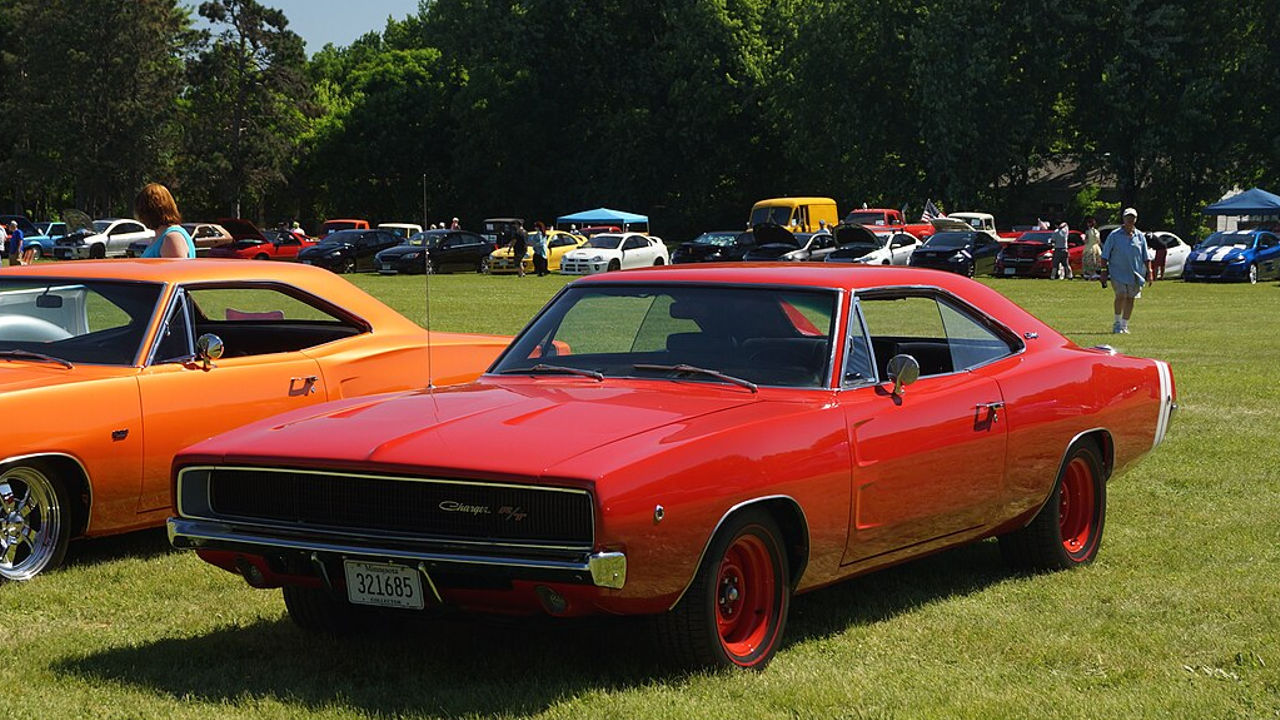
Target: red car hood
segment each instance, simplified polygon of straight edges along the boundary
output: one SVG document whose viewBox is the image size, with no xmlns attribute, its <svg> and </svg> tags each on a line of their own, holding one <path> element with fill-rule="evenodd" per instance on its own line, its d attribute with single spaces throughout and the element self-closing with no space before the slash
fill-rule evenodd
<svg viewBox="0 0 1280 720">
<path fill-rule="evenodd" d="M 433 392 L 421 391 L 333 403 L 317 409 L 303 410 L 244 427 L 188 448 L 174 461 L 181 464 L 221 462 L 420 472 L 449 471 L 478 476 L 537 476 L 570 458 L 633 435 L 757 401 L 757 397 L 737 388 L 717 388 L 706 391 L 675 393 L 665 384 L 549 378 L 543 381 L 502 384 L 489 380 Z"/>
</svg>

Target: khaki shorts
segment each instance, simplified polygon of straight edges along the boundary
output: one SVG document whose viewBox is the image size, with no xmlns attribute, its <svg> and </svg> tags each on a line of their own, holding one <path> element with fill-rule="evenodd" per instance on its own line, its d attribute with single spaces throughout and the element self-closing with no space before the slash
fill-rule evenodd
<svg viewBox="0 0 1280 720">
<path fill-rule="evenodd" d="M 1117 297 L 1132 298 L 1136 299 L 1141 297 L 1141 292 L 1142 286 L 1136 284 L 1130 284 L 1111 282 L 1114 292 Z"/>
</svg>

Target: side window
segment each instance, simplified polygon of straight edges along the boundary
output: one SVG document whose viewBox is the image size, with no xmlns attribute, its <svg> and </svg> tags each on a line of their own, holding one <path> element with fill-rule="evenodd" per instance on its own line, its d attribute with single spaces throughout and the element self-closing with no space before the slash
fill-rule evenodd
<svg viewBox="0 0 1280 720">
<path fill-rule="evenodd" d="M 897 248 L 904 247 L 912 243 L 909 236 L 903 234 L 895 235 L 892 241 L 892 247 Z"/>
<path fill-rule="evenodd" d="M 1265 249 L 1274 247 L 1278 244 L 1278 240 L 1276 236 L 1269 233 L 1263 233 L 1260 237 L 1259 245 L 1261 249 Z"/>
<path fill-rule="evenodd" d="M 649 244 L 645 238 L 641 237 L 631 237 L 626 240 L 622 250 L 632 250 L 647 247 Z"/>
<path fill-rule="evenodd" d="M 945 374 L 966 369 L 1012 353 L 1010 345 L 966 311 L 928 294 L 877 294 L 859 300 L 870 336 L 875 365 L 880 377 L 887 377 L 886 367 L 889 359 L 898 354 L 911 355 L 921 366 L 921 376 Z"/>
<path fill-rule="evenodd" d="M 153 356 L 153 363 L 158 364 L 172 362 L 189 357 L 194 353 L 193 340 L 188 308 L 185 294 L 180 294 L 167 319 Z"/>
<path fill-rule="evenodd" d="M 188 288 L 187 293 L 191 305 L 193 337 L 211 331 L 223 339 L 228 357 L 235 357 L 297 351 L 361 333 L 363 328 L 333 314 L 311 298 L 293 296 L 271 287 L 204 287 Z"/>
<path fill-rule="evenodd" d="M 856 385 L 875 381 L 877 376 L 871 349 L 867 341 L 865 327 L 860 312 L 855 311 L 851 315 L 846 351 L 845 369 L 843 379 L 843 385 Z"/>
</svg>

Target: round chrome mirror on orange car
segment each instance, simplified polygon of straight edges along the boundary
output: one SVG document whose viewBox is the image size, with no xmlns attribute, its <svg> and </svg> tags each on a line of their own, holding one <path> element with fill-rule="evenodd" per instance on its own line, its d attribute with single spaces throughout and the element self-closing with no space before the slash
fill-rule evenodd
<svg viewBox="0 0 1280 720">
<path fill-rule="evenodd" d="M 887 377 L 894 382 L 893 395 L 898 396 L 903 394 L 904 387 L 913 383 L 920 377 L 920 366 L 916 359 L 910 355 L 900 354 L 891 358 L 887 366 Z"/>
<path fill-rule="evenodd" d="M 221 338 L 215 334 L 207 333 L 197 338 L 195 345 L 196 354 L 198 359 L 203 365 L 203 369 L 207 370 L 213 367 L 213 361 L 219 359 L 223 356 L 225 349 L 224 344 Z"/>
</svg>

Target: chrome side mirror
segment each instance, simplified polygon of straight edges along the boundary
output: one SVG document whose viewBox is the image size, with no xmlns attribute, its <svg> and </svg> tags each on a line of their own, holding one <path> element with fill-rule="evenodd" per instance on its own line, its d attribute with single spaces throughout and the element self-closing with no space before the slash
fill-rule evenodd
<svg viewBox="0 0 1280 720">
<path fill-rule="evenodd" d="M 920 373 L 920 367 L 918 361 L 912 356 L 905 354 L 899 354 L 891 358 L 887 366 L 887 372 L 889 379 L 893 381 L 894 385 L 892 393 L 895 396 L 901 396 L 904 392 L 904 388 L 918 380 Z"/>
<path fill-rule="evenodd" d="M 223 356 L 225 349 L 222 339 L 215 334 L 207 333 L 198 337 L 195 344 L 196 358 L 201 364 L 201 369 L 207 371 L 215 367 L 214 362 Z"/>
</svg>

